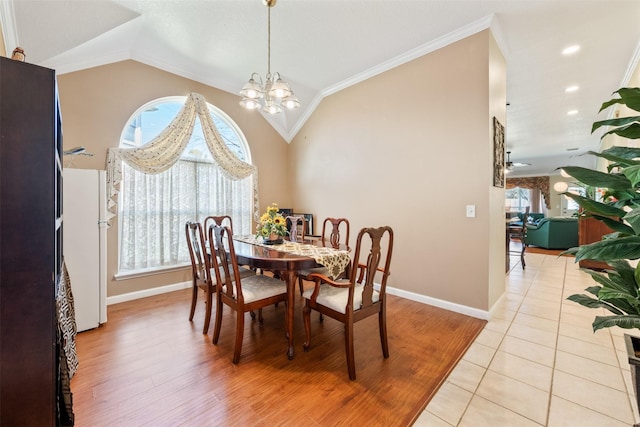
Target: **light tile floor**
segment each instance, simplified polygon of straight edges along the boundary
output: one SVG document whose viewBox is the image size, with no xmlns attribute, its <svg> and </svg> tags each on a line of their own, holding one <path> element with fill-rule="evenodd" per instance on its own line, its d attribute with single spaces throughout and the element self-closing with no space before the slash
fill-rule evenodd
<svg viewBox="0 0 640 427">
<path fill-rule="evenodd" d="M 575 426 L 586 427 L 628 427 L 639 422 L 633 392 L 623 336 L 629 330 L 607 329 L 592 333 L 591 324 L 596 314 L 605 314 L 604 310 L 588 309 L 565 299 L 571 294 L 580 293 L 594 282 L 590 275 L 580 271 L 573 258 L 528 253 L 526 257 L 526 269 L 522 269 L 518 258 L 511 258 L 512 269 L 506 277 L 506 294 L 495 309 L 493 316 L 414 425 L 434 427 L 503 427 Z"/>
</svg>

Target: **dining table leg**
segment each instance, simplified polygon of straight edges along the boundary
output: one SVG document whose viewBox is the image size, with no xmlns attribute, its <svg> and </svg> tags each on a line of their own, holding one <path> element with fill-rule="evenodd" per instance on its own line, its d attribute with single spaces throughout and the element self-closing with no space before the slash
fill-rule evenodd
<svg viewBox="0 0 640 427">
<path fill-rule="evenodd" d="M 286 325 L 288 345 L 287 355 L 289 360 L 293 359 L 295 354 L 293 340 L 294 316 L 294 306 L 297 286 L 296 288 L 297 275 L 295 271 L 286 271 L 282 273 L 284 276 L 287 288 L 287 306 Z"/>
</svg>

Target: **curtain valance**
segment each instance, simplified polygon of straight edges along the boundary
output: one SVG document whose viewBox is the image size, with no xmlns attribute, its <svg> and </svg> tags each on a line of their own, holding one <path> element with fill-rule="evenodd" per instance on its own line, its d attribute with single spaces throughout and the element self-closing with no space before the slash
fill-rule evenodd
<svg viewBox="0 0 640 427">
<path fill-rule="evenodd" d="M 244 179 L 253 175 L 253 190 L 254 220 L 258 222 L 259 216 L 258 183 L 258 174 L 255 166 L 240 159 L 230 150 L 221 137 L 213 121 L 205 100 L 201 94 L 191 93 L 187 98 L 184 105 L 178 114 L 172 121 L 158 136 L 141 147 L 135 148 L 109 148 L 107 156 L 107 184 L 109 192 L 108 209 L 111 218 L 117 214 L 117 198 L 122 177 L 122 161 L 126 162 L 129 166 L 139 171 L 150 174 L 157 174 L 165 171 L 172 167 L 179 159 L 189 143 L 195 123 L 196 116 L 200 120 L 205 140 L 215 162 L 229 179 L 236 180 Z"/>
<path fill-rule="evenodd" d="M 550 209 L 550 180 L 548 176 L 543 176 L 539 177 L 529 177 L 507 178 L 506 181 L 506 189 L 511 189 L 517 187 L 528 189 L 539 189 L 544 199 L 547 209 Z"/>
</svg>

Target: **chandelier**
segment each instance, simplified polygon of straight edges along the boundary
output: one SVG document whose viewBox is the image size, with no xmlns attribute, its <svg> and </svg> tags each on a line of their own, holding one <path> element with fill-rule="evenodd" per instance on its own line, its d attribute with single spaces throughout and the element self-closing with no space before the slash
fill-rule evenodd
<svg viewBox="0 0 640 427">
<path fill-rule="evenodd" d="M 294 109 L 300 107 L 300 102 L 291 89 L 290 85 L 282 80 L 278 72 L 271 74 L 270 63 L 271 35 L 270 12 L 272 7 L 276 5 L 276 0 L 262 0 L 268 9 L 268 60 L 267 73 L 264 80 L 259 74 L 255 72 L 251 74 L 249 81 L 244 86 L 240 92 L 243 97 L 239 104 L 248 109 L 253 110 L 262 108 L 266 112 L 270 114 L 277 114 L 283 111 L 283 108 Z"/>
</svg>

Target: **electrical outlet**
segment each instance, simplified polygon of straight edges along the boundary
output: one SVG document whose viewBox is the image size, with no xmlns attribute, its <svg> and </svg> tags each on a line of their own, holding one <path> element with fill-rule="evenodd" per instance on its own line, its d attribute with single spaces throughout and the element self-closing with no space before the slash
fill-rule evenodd
<svg viewBox="0 0 640 427">
<path fill-rule="evenodd" d="M 476 216 L 476 206 L 474 205 L 467 205 L 466 208 L 466 217 L 471 218 L 477 217 Z"/>
</svg>

